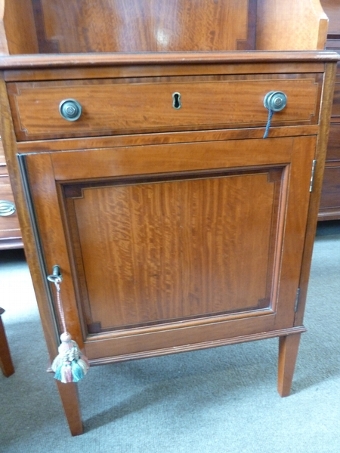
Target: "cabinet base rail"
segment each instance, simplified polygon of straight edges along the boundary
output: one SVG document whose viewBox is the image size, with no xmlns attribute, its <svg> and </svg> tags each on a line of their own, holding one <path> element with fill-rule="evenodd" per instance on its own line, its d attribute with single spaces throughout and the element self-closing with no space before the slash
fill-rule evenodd
<svg viewBox="0 0 340 453">
<path fill-rule="evenodd" d="M 206 349 L 225 346 L 235 344 L 279 337 L 285 337 L 289 335 L 300 334 L 304 333 L 307 329 L 303 326 L 299 326 L 290 328 L 258 333 L 210 341 L 200 343 L 190 344 L 146 351 L 119 355 L 112 357 L 106 357 L 93 359 L 89 359 L 91 366 L 103 365 L 120 362 L 154 357 L 174 354 Z"/>
</svg>

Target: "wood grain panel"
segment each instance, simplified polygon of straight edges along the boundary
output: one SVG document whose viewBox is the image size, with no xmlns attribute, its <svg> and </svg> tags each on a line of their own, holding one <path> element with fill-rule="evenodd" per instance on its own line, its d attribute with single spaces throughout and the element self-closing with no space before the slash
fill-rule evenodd
<svg viewBox="0 0 340 453">
<path fill-rule="evenodd" d="M 53 165 L 55 179 L 59 182 L 63 182 L 88 179 L 89 185 L 93 179 L 119 177 L 136 175 L 147 175 L 170 172 L 203 171 L 207 169 L 240 168 L 247 164 L 247 166 L 257 167 L 268 164 L 275 165 L 285 164 L 291 160 L 290 150 L 295 140 L 291 137 L 283 137 L 275 141 L 275 148 L 271 140 L 253 139 L 249 150 L 245 145 L 251 140 L 205 141 L 162 145 L 138 146 L 111 148 L 94 149 L 64 152 L 51 152 L 51 158 Z"/>
<path fill-rule="evenodd" d="M 93 0 L 73 0 L 71 6 L 69 0 L 33 0 L 39 40 L 40 52 L 58 52 L 62 53 L 79 52 L 113 52 L 174 51 L 183 50 L 187 51 L 255 49 L 256 0 L 196 0 L 193 4 L 191 0 L 96 0 L 96 8 L 92 7 Z"/>
<path fill-rule="evenodd" d="M 327 153 L 327 162 L 336 160 L 340 161 L 340 124 L 338 123 L 331 123 L 330 125 L 330 129 L 328 142 Z"/>
<path fill-rule="evenodd" d="M 335 161 L 333 162 L 328 162 L 325 169 L 320 204 L 320 211 L 319 215 L 321 220 L 329 220 L 339 218 L 340 214 L 340 161 Z"/>
<path fill-rule="evenodd" d="M 267 295 L 267 277 L 270 281 L 271 271 L 268 267 L 269 251 L 271 233 L 272 215 L 277 209 L 274 205 L 280 185 L 275 186 L 268 178 L 268 172 L 255 173 L 165 182 L 159 181 L 147 184 L 130 184 L 99 187 L 83 190 L 83 197 L 74 200 L 77 223 L 93 322 L 100 321 L 103 329 L 129 325 L 134 325 L 234 311 L 243 311 L 257 308 L 260 300 L 267 299 L 269 304 L 271 290 Z M 245 202 L 255 192 L 261 203 L 249 205 Z M 247 285 L 242 284 L 247 275 Z"/>
<path fill-rule="evenodd" d="M 340 23 L 339 4 L 338 0 L 320 0 L 322 6 L 329 19 L 328 36 L 331 37 L 335 36 L 335 37 L 339 38 L 340 36 Z"/>
<path fill-rule="evenodd" d="M 47 154 L 41 154 L 38 159 L 34 159 L 32 172 L 28 167 L 28 173 L 35 173 L 36 177 L 36 181 L 32 180 L 30 189 L 34 195 L 34 217 L 30 219 L 37 229 L 39 236 L 39 240 L 43 245 L 44 267 L 41 271 L 44 278 L 52 272 L 54 265 L 59 265 L 63 275 L 63 289 L 62 300 L 67 329 L 76 340 L 81 349 L 83 346 L 83 336 L 79 319 L 77 303 L 74 297 L 75 292 L 74 283 L 71 277 L 71 270 L 68 257 L 66 252 L 65 235 L 63 228 L 62 217 L 58 205 L 58 196 L 53 174 L 53 167 L 51 163 L 51 157 Z M 51 295 L 55 302 L 54 311 L 55 321 L 59 326 L 59 336 L 62 332 L 62 327 L 59 310 L 57 302 L 55 287 L 50 283 Z M 47 306 L 47 295 L 43 303 Z M 55 335 L 54 329 L 50 335 Z M 53 205 L 56 209 L 50 209 Z M 31 234 L 33 234 L 33 230 L 31 226 Z"/>
<path fill-rule="evenodd" d="M 320 0 L 314 0 L 296 1 L 288 3 L 281 0 L 258 0 L 257 33 L 256 46 L 256 50 L 301 50 L 324 49 L 327 37 L 328 19 L 320 4 Z M 292 18 L 299 18 L 298 23 Z"/>
<path fill-rule="evenodd" d="M 80 83 L 54 82 L 40 83 L 8 83 L 12 111 L 17 136 L 19 140 L 97 135 L 152 131 L 156 128 L 163 131 L 176 130 L 196 130 L 204 128 L 241 127 L 266 125 L 268 112 L 263 103 L 265 95 L 273 89 L 285 92 L 288 99 L 287 107 L 281 112 L 276 113 L 272 120 L 273 125 L 294 124 L 315 124 L 318 120 L 318 108 L 319 86 L 315 75 L 300 78 L 296 75 L 286 80 L 276 79 L 270 76 L 264 76 L 259 79 L 247 80 L 241 77 L 237 80 L 214 80 L 181 79 L 175 82 L 139 82 L 126 80 L 122 83 L 118 80 L 91 80 Z M 59 103 L 66 98 L 76 99 L 82 106 L 83 111 L 80 119 L 71 123 L 62 118 L 59 112 Z M 177 110 L 173 107 L 173 95 L 176 91 L 180 93 L 182 107 Z"/>
<path fill-rule="evenodd" d="M 337 74 L 335 83 L 334 88 L 333 106 L 332 111 L 332 122 L 340 122 L 340 74 Z"/>
<path fill-rule="evenodd" d="M 0 0 L 0 52 L 3 54 L 33 54 L 38 53 L 38 42 L 36 34 L 31 0 L 20 0 L 10 1 Z"/>
</svg>

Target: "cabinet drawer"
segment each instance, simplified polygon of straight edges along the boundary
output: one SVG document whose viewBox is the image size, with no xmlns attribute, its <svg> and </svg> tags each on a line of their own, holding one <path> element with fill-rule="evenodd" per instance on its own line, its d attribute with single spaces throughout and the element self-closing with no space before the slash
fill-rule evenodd
<svg viewBox="0 0 340 453">
<path fill-rule="evenodd" d="M 1 155 L 0 158 L 0 177 L 5 176 L 8 174 L 7 166 L 6 165 L 4 161 L 1 161 Z"/>
<path fill-rule="evenodd" d="M 328 142 L 327 153 L 327 161 L 335 160 L 339 160 L 340 162 L 340 124 L 338 123 L 331 123 L 330 125 L 330 129 Z"/>
<path fill-rule="evenodd" d="M 323 182 L 322 192 L 321 196 L 320 205 L 320 210 L 328 210 L 332 209 L 337 211 L 339 214 L 340 210 L 340 161 L 338 162 L 333 162 L 326 165 Z"/>
<path fill-rule="evenodd" d="M 8 176 L 0 176 L 0 239 L 20 237 L 21 235 L 17 216 L 11 187 Z"/>
<path fill-rule="evenodd" d="M 286 79 L 263 75 L 250 79 L 244 76 L 231 79 L 221 76 L 207 79 L 183 77 L 169 81 L 159 77 L 157 81 L 139 80 L 101 80 L 36 82 L 8 83 L 8 89 L 17 140 L 28 140 L 69 137 L 76 137 L 115 134 L 227 128 L 246 127 L 264 127 L 269 113 L 263 104 L 264 96 L 271 91 L 282 91 L 287 95 L 288 101 L 285 109 L 275 114 L 272 121 L 273 125 L 315 124 L 318 120 L 320 85 L 317 74 L 291 75 Z M 59 104 L 66 99 L 75 99 L 82 107 L 81 117 L 75 121 L 67 121 L 59 114 Z"/>
<path fill-rule="evenodd" d="M 340 122 L 340 75 L 339 71 L 340 67 L 339 65 L 338 68 L 334 89 L 334 93 L 332 111 L 331 116 L 332 114 L 332 119 L 333 123 L 335 121 Z"/>
</svg>

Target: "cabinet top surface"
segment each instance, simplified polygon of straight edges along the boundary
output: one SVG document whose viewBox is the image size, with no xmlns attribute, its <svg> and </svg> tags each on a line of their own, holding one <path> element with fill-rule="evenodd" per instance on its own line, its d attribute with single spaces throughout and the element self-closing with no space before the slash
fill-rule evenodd
<svg viewBox="0 0 340 453">
<path fill-rule="evenodd" d="M 0 56 L 0 69 L 22 69 L 45 68 L 49 69 L 67 67 L 101 66 L 138 65 L 146 64 L 155 65 L 180 64 L 199 64 L 220 63 L 224 64 L 253 63 L 308 62 L 334 62 L 340 60 L 340 55 L 335 52 L 327 51 L 253 51 L 231 52 L 169 52 L 163 53 L 159 52 L 131 53 L 96 53 L 59 55 L 61 54 L 39 55 Z"/>
</svg>

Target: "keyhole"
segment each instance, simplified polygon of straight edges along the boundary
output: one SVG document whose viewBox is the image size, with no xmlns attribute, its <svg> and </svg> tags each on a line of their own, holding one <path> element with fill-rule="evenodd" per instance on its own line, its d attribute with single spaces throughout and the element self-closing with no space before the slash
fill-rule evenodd
<svg viewBox="0 0 340 453">
<path fill-rule="evenodd" d="M 172 94 L 173 102 L 173 108 L 178 109 L 180 109 L 182 105 L 181 104 L 181 94 L 178 92 L 176 92 Z"/>
</svg>

